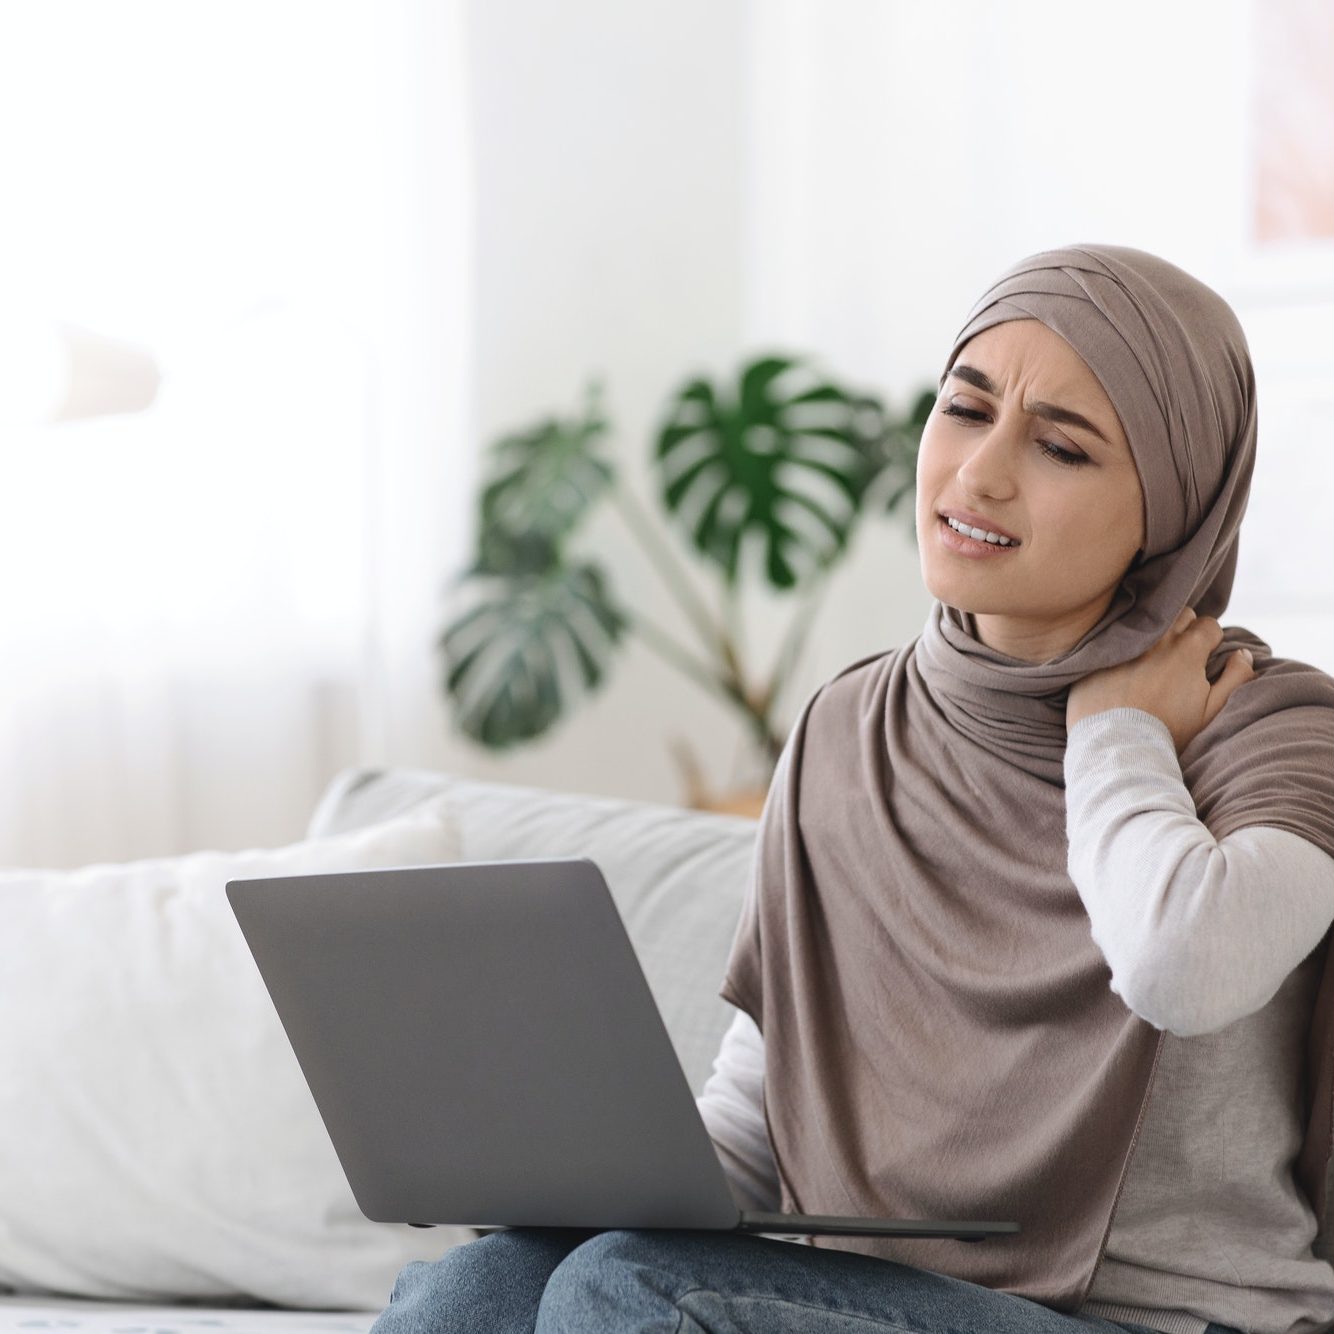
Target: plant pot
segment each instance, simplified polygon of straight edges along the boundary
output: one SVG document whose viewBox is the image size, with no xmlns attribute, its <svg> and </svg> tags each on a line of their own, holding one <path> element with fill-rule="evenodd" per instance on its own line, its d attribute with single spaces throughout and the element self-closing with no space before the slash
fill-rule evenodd
<svg viewBox="0 0 1334 1334">
<path fill-rule="evenodd" d="M 767 789 L 758 788 L 754 789 L 737 789 L 732 792 L 693 798 L 689 808 L 723 814 L 744 816 L 758 819 L 762 812 L 767 793 Z"/>
</svg>

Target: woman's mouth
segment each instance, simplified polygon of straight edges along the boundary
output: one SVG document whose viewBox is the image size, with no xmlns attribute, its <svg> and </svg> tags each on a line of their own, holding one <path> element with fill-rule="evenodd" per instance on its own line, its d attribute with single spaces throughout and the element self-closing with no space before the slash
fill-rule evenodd
<svg viewBox="0 0 1334 1334">
<path fill-rule="evenodd" d="M 1007 545 L 1001 542 L 993 542 L 976 538 L 956 530 L 944 516 L 938 516 L 941 544 L 951 551 L 966 557 L 981 558 L 997 557 L 1018 550 L 1021 544 L 1016 542 Z"/>
</svg>

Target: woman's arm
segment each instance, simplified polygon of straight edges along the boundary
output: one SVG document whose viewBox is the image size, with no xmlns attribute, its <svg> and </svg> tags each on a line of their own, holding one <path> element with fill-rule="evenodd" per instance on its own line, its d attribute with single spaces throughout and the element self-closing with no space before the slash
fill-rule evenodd
<svg viewBox="0 0 1334 1334">
<path fill-rule="evenodd" d="M 777 1172 L 770 1147 L 763 1107 L 764 1052 L 762 1034 L 748 1014 L 739 1010 L 724 1037 L 710 1077 L 696 1102 L 729 1180 L 739 1208 L 764 1212 L 777 1212 L 781 1201 Z"/>
<path fill-rule="evenodd" d="M 1093 937 L 1112 970 L 1111 987 L 1135 1014 L 1181 1037 L 1213 1032 L 1264 1007 L 1291 971 L 1319 944 L 1334 917 L 1334 858 L 1296 834 L 1276 828 L 1248 827 L 1217 841 L 1199 819 L 1181 773 L 1171 732 L 1159 718 L 1139 708 L 1114 708 L 1083 718 L 1070 729 L 1065 756 L 1068 868 L 1091 920 Z"/>
</svg>

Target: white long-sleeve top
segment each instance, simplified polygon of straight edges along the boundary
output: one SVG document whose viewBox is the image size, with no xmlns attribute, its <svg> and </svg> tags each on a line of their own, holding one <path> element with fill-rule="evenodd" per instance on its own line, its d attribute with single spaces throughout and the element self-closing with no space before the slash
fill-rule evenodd
<svg viewBox="0 0 1334 1334">
<path fill-rule="evenodd" d="M 1258 1334 L 1309 1334 L 1334 1329 L 1334 1265 L 1311 1251 L 1318 1224 L 1291 1171 L 1305 1132 L 1300 1122 L 1307 1023 L 1319 979 L 1315 949 L 1334 920 L 1334 857 L 1288 830 L 1251 826 L 1217 841 L 1198 818 L 1165 723 L 1141 709 L 1118 708 L 1083 719 L 1070 730 L 1065 757 L 1068 869 L 1091 920 L 1091 934 L 1111 969 L 1111 987 L 1131 1010 L 1167 1034 L 1152 1097 L 1101 1266 L 1082 1314 L 1143 1324 L 1170 1334 L 1202 1334 L 1211 1320 Z M 739 1011 L 726 1035 L 698 1105 L 741 1208 L 770 1211 L 779 1207 L 779 1183 L 764 1116 L 763 1036 L 749 1016 Z"/>
</svg>

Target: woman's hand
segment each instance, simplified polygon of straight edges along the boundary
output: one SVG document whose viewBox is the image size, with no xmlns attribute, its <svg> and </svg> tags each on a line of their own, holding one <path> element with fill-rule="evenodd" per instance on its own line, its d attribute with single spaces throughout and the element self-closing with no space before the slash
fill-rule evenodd
<svg viewBox="0 0 1334 1334">
<path fill-rule="evenodd" d="M 1067 731 L 1083 718 L 1116 707 L 1140 708 L 1159 718 L 1169 727 L 1178 755 L 1221 711 L 1234 689 L 1255 677 L 1250 650 L 1240 649 L 1232 654 L 1217 681 L 1211 687 L 1204 672 L 1207 661 L 1224 636 L 1220 624 L 1214 617 L 1199 618 L 1191 607 L 1184 610 L 1164 636 L 1142 656 L 1129 662 L 1091 673 L 1074 684 L 1069 691 L 1066 713 Z"/>
</svg>

